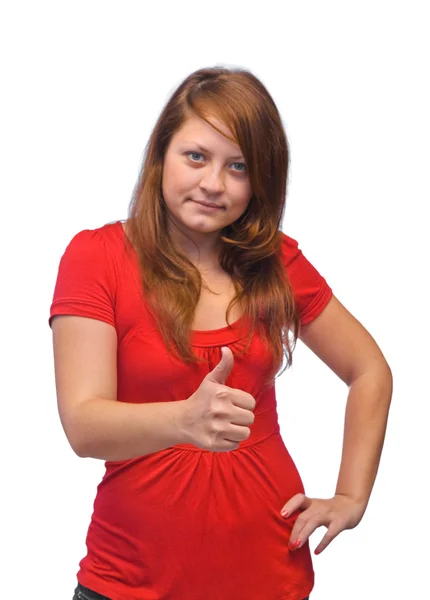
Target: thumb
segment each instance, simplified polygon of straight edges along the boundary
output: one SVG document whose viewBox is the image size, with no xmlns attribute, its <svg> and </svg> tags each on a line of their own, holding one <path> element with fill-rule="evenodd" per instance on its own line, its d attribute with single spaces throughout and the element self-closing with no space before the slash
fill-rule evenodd
<svg viewBox="0 0 430 600">
<path fill-rule="evenodd" d="M 218 364 L 205 378 L 215 383 L 224 384 L 232 369 L 234 364 L 234 357 L 232 351 L 227 347 L 222 347 L 221 350 L 222 356 L 221 360 Z"/>
</svg>

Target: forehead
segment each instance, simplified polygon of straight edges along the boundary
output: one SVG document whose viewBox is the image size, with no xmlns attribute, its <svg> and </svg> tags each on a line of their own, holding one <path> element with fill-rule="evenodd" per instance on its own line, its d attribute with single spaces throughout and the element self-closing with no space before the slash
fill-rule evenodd
<svg viewBox="0 0 430 600">
<path fill-rule="evenodd" d="M 215 144 L 220 145 L 227 150 L 237 151 L 239 147 L 236 143 L 224 136 L 234 137 L 232 133 L 224 123 L 214 117 L 208 119 L 221 130 L 224 135 L 220 133 L 213 127 L 204 120 L 196 116 L 191 116 L 186 119 L 182 126 L 174 135 L 171 139 L 179 143 L 185 140 L 190 141 L 200 142 L 208 144 Z"/>
</svg>

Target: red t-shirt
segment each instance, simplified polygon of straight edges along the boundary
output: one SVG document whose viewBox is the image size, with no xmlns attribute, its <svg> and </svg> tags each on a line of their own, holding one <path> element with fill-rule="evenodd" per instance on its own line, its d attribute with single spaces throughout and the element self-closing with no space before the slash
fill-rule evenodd
<svg viewBox="0 0 430 600">
<path fill-rule="evenodd" d="M 80 562 L 77 579 L 83 585 L 114 600 L 301 600 L 310 594 L 314 584 L 314 574 L 308 542 L 299 550 L 289 552 L 287 543 L 298 512 L 285 520 L 280 514 L 281 507 L 294 495 L 305 491 L 300 476 L 280 434 L 274 386 L 262 394 L 261 387 L 262 377 L 270 366 L 270 356 L 256 333 L 246 354 L 236 356 L 233 369 L 225 385 L 252 393 L 256 401 L 250 437 L 229 453 L 205 451 L 190 444 L 180 444 L 149 455 L 121 461 L 105 461 L 106 471 L 98 487 L 86 540 L 87 554 Z M 154 319 L 145 304 L 141 290 L 137 257 L 127 240 L 120 220 L 93 230 L 83 230 L 74 236 L 61 259 L 50 316 L 65 314 L 78 315 L 104 321 L 115 327 L 118 338 L 118 401 L 136 403 L 184 400 L 194 393 L 204 378 L 221 360 L 221 346 L 228 346 L 234 355 L 246 345 L 243 317 L 235 322 L 232 328 L 192 332 L 192 342 L 195 353 L 209 360 L 209 364 L 189 366 L 168 354 Z M 333 292 L 326 281 L 303 255 L 295 240 L 283 234 L 282 254 L 300 311 L 301 324 L 311 322 L 328 303 Z"/>
</svg>

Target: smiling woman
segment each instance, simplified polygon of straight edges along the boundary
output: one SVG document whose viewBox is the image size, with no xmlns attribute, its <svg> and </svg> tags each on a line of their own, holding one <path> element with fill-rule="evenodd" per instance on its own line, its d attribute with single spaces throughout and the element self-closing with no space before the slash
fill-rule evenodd
<svg viewBox="0 0 430 600">
<path fill-rule="evenodd" d="M 200 70 L 186 78 L 169 100 L 159 117 L 147 149 L 145 163 L 135 189 L 125 232 L 138 257 L 142 273 L 141 285 L 148 303 L 156 317 L 165 345 L 183 360 L 199 364 L 200 358 L 193 352 L 188 339 L 197 311 L 213 309 L 203 290 L 217 287 L 216 281 L 208 281 L 208 270 L 217 278 L 228 278 L 233 290 L 226 305 L 224 325 L 231 323 L 230 317 L 239 313 L 251 323 L 251 330 L 257 328 L 273 354 L 272 367 L 265 377 L 265 384 L 269 385 L 281 367 L 286 353 L 288 368 L 292 359 L 292 343 L 282 332 L 292 330 L 294 343 L 297 338 L 299 318 L 291 285 L 279 260 L 281 240 L 278 228 L 284 211 L 289 159 L 288 143 L 279 113 L 268 91 L 256 77 L 247 71 L 217 68 Z"/>
<path fill-rule="evenodd" d="M 205 264 L 219 264 L 219 232 L 239 219 L 247 209 L 252 196 L 251 184 L 247 171 L 237 170 L 234 158 L 243 158 L 239 145 L 230 141 L 232 134 L 219 120 L 212 119 L 219 131 L 201 118 L 191 114 L 172 137 L 165 154 L 162 187 L 163 197 L 168 209 L 169 230 L 173 241 L 178 247 L 192 262 L 197 260 Z M 206 155 L 188 149 L 192 143 L 198 148 L 204 149 Z M 197 156 L 205 160 L 195 160 L 192 156 Z"/>
<path fill-rule="evenodd" d="M 185 79 L 163 109 L 150 138 L 126 223 L 118 221 L 75 234 L 61 259 L 50 315 L 53 332 L 56 385 L 60 418 L 69 441 L 78 456 L 104 459 L 106 470 L 97 492 L 86 540 L 87 555 L 80 561 L 75 599 L 139 600 L 143 598 L 269 600 L 305 600 L 314 587 L 314 573 L 308 538 L 315 527 L 324 524 L 329 529 L 319 550 L 343 529 L 355 526 L 364 512 L 380 452 L 390 382 L 383 358 L 359 323 L 339 304 L 326 280 L 304 256 L 297 241 L 279 229 L 285 207 L 289 157 L 287 140 L 278 110 L 264 85 L 249 71 L 218 68 L 200 69 Z M 298 470 L 282 438 L 278 420 L 275 381 L 286 354 L 286 368 L 292 364 L 292 352 L 299 335 L 350 387 L 345 444 L 337 493 L 331 499 L 308 499 Z"/>
</svg>

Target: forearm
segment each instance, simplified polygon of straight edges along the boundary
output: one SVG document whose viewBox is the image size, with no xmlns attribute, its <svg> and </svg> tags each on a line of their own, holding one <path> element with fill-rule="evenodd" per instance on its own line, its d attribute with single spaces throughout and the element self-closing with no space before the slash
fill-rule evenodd
<svg viewBox="0 0 430 600">
<path fill-rule="evenodd" d="M 392 394 L 393 382 L 391 373 L 388 368 L 382 368 L 365 374 L 355 380 L 349 388 L 345 417 L 344 437 L 341 463 L 336 490 L 336 494 L 343 494 L 351 497 L 367 506 L 379 466 L 384 440 Z"/>
<path fill-rule="evenodd" d="M 121 461 L 153 453 L 170 447 L 180 443 L 188 443 L 186 436 L 182 428 L 182 413 L 186 400 L 167 402 L 134 404 L 99 398 L 93 398 L 82 404 L 78 410 L 75 423 L 75 442 L 72 447 L 79 456 L 95 458 L 110 461 Z"/>
</svg>

